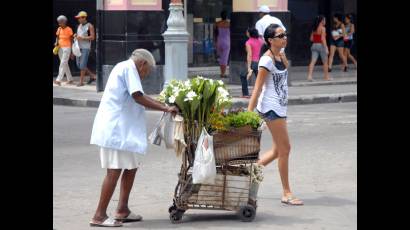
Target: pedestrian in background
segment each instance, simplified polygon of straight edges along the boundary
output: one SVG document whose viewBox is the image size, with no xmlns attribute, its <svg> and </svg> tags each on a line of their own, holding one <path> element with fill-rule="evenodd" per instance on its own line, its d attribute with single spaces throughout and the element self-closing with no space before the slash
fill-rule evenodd
<svg viewBox="0 0 410 230">
<path fill-rule="evenodd" d="M 66 74 L 67 80 L 67 84 L 74 84 L 70 69 L 68 64 L 70 56 L 73 37 L 73 32 L 71 28 L 67 24 L 67 18 L 63 15 L 59 15 L 57 21 L 59 26 L 56 33 L 57 38 L 56 39 L 56 43 L 59 47 L 58 54 L 60 61 L 58 76 L 54 82 L 56 85 L 61 86 L 62 79 Z"/>
<path fill-rule="evenodd" d="M 260 19 L 256 22 L 255 27 L 257 29 L 262 40 L 264 39 L 264 33 L 267 27 L 271 25 L 271 24 L 275 24 L 279 25 L 286 33 L 286 29 L 281 20 L 278 18 L 270 15 L 271 10 L 270 9 L 267 5 L 263 5 L 259 7 L 259 17 Z M 282 47 L 281 52 L 285 52 L 285 48 L 283 48 Z M 265 52 L 261 50 L 259 54 L 263 54 Z"/>
<path fill-rule="evenodd" d="M 347 63 L 346 58 L 344 55 L 344 37 L 346 32 L 345 31 L 345 27 L 343 23 L 343 19 L 341 14 L 335 14 L 333 17 L 333 22 L 330 42 L 330 46 L 329 65 L 328 63 L 330 73 L 332 71 L 332 67 L 334 56 L 336 49 L 337 49 L 340 59 L 342 62 L 342 68 L 345 73 L 347 70 Z"/>
<path fill-rule="evenodd" d="M 258 30 L 256 28 L 252 27 L 247 29 L 246 34 L 248 38 L 248 39 L 245 44 L 246 51 L 247 55 L 247 70 L 246 74 L 240 74 L 242 86 L 242 97 L 247 98 L 249 98 L 248 86 L 248 82 L 250 78 L 251 78 L 253 74 L 256 78 L 257 77 L 258 71 L 258 63 L 260 54 L 260 50 L 264 42 L 263 41 L 259 36 Z"/>
<path fill-rule="evenodd" d="M 318 15 L 315 19 L 310 36 L 310 41 L 312 42 L 311 49 L 311 61 L 308 68 L 308 74 L 307 81 L 313 81 L 312 74 L 313 74 L 313 70 L 319 56 L 320 56 L 321 60 L 323 64 L 324 80 L 330 80 L 328 70 L 328 58 L 329 50 L 327 45 L 326 38 L 325 17 L 322 15 Z"/>
<path fill-rule="evenodd" d="M 226 12 L 225 10 L 221 12 L 221 18 L 222 20 L 216 23 L 217 42 L 216 43 L 217 53 L 219 57 L 219 61 L 221 76 L 221 78 L 226 78 L 226 70 L 228 63 L 229 56 L 230 50 L 230 23 L 227 19 L 227 10 Z"/>
<path fill-rule="evenodd" d="M 351 55 L 351 51 L 353 44 L 353 35 L 355 32 L 355 27 L 353 23 L 353 17 L 351 14 L 347 14 L 345 17 L 345 23 L 346 35 L 344 39 L 344 56 L 349 59 L 354 63 L 356 69 L 357 67 L 357 62 L 353 55 Z"/>
<path fill-rule="evenodd" d="M 90 223 L 91 226 L 105 227 L 117 227 L 122 226 L 122 222 L 142 221 L 142 217 L 132 212 L 129 208 L 128 203 L 129 197 L 137 170 L 140 165 L 142 157 L 146 154 L 147 140 L 145 114 L 145 108 L 166 112 L 177 113 L 176 107 L 169 107 L 145 95 L 142 86 L 141 81 L 148 76 L 151 71 L 155 66 L 155 60 L 151 53 L 144 49 L 136 49 L 132 54 L 129 60 L 118 63 L 111 72 L 98 109 L 95 117 L 92 131 L 90 144 L 94 144 L 100 146 L 100 158 L 102 168 L 106 168 L 107 172 L 102 186 L 99 203 L 94 215 Z M 107 208 L 121 174 L 122 174 L 121 181 L 119 201 L 113 218 L 107 216 Z"/>
<path fill-rule="evenodd" d="M 91 49 L 91 43 L 95 38 L 95 31 L 94 27 L 91 23 L 87 22 L 87 13 L 84 11 L 80 11 L 77 16 L 75 16 L 79 23 L 75 37 L 78 41 L 81 53 L 81 57 L 76 57 L 76 62 L 77 66 L 80 70 L 80 81 L 77 86 L 83 86 L 84 82 L 85 74 L 89 74 L 90 78 L 87 84 L 91 84 L 92 82 L 96 80 L 96 75 L 90 71 L 87 67 L 89 56 Z"/>
</svg>

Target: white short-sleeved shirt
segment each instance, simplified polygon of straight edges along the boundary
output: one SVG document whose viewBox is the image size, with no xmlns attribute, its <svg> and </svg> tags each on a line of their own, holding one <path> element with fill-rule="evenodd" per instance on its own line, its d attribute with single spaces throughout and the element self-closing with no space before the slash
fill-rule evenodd
<svg viewBox="0 0 410 230">
<path fill-rule="evenodd" d="M 268 14 L 264 16 L 256 22 L 255 27 L 258 31 L 259 35 L 260 35 L 263 37 L 265 31 L 268 26 L 272 24 L 277 24 L 282 27 L 285 32 L 286 30 L 286 29 L 280 19 L 279 19 Z"/>
<path fill-rule="evenodd" d="M 259 35 L 263 37 L 264 35 L 264 33 L 267 27 L 272 24 L 277 24 L 282 27 L 285 32 L 287 30 L 281 21 L 281 20 L 268 14 L 264 16 L 256 22 L 255 27 L 258 31 Z M 285 48 L 283 48 L 282 47 L 281 52 L 285 52 Z"/>
<path fill-rule="evenodd" d="M 260 58 L 258 66 L 264 68 L 270 72 L 265 81 L 262 90 L 261 94 L 258 100 L 257 107 L 256 107 L 259 112 L 264 113 L 268 112 L 272 110 L 278 115 L 282 117 L 287 117 L 288 91 L 288 87 L 287 83 L 288 71 L 286 68 L 283 70 L 279 70 L 273 62 L 272 57 L 264 55 Z"/>
<path fill-rule="evenodd" d="M 132 96 L 134 92 L 139 92 L 143 93 L 143 91 L 139 75 L 134 61 L 130 59 L 129 60 L 118 63 L 113 69 L 109 77 L 94 121 L 90 143 L 103 147 L 119 150 L 133 152 L 141 154 L 145 154 L 147 146 L 147 140 L 145 116 L 145 107 L 135 102 Z"/>
</svg>

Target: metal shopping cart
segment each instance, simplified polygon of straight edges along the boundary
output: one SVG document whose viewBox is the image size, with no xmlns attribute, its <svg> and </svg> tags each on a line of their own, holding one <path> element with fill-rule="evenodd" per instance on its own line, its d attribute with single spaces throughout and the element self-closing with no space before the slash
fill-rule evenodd
<svg viewBox="0 0 410 230">
<path fill-rule="evenodd" d="M 245 127 L 231 130 L 227 132 L 213 133 L 214 152 L 217 169 L 216 184 L 192 184 L 192 169 L 196 145 L 195 141 L 187 140 L 188 147 L 182 157 L 182 163 L 180 172 L 178 175 L 178 182 L 176 186 L 172 206 L 169 207 L 169 216 L 172 223 L 180 223 L 184 214 L 189 209 L 225 210 L 236 211 L 242 221 L 249 222 L 255 218 L 257 205 L 257 197 L 258 183 L 252 182 L 252 172 L 255 166 L 254 164 L 258 159 L 260 148 L 261 130 L 253 130 L 249 127 Z"/>
</svg>

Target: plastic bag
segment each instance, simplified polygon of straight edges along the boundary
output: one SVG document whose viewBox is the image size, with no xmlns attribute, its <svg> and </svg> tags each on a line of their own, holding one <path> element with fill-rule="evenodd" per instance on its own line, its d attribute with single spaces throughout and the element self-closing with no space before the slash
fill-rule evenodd
<svg viewBox="0 0 410 230">
<path fill-rule="evenodd" d="M 174 148 L 174 135 L 175 123 L 174 121 L 171 113 L 165 112 L 160 123 L 160 127 L 159 134 L 162 139 L 165 143 L 165 147 L 168 149 Z"/>
<path fill-rule="evenodd" d="M 73 54 L 77 57 L 80 57 L 81 55 L 80 47 L 79 46 L 78 41 L 79 40 L 75 39 L 73 44 L 72 46 L 72 50 Z"/>
<path fill-rule="evenodd" d="M 174 130 L 174 149 L 176 153 L 177 156 L 179 156 L 183 154 L 186 148 L 187 144 L 185 143 L 184 132 L 184 120 L 182 116 L 177 114 L 174 118 L 175 125 Z"/>
<path fill-rule="evenodd" d="M 193 184 L 215 184 L 216 172 L 216 166 L 214 153 L 213 148 L 213 136 L 208 134 L 204 127 L 199 138 L 197 146 L 195 153 L 195 157 L 192 176 L 193 180 Z"/>
<path fill-rule="evenodd" d="M 159 120 L 154 127 L 153 131 L 150 134 L 148 138 L 150 144 L 152 144 L 160 146 L 162 140 L 160 134 L 161 123 L 165 114 L 164 112 L 163 114 Z"/>
</svg>

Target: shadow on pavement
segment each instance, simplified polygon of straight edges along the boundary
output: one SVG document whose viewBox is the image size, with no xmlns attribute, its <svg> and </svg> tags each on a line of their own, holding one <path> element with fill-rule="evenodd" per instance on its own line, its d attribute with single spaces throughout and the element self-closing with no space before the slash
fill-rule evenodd
<svg viewBox="0 0 410 230">
<path fill-rule="evenodd" d="M 312 199 L 303 199 L 305 206 L 337 206 L 352 205 L 356 205 L 356 202 L 351 200 L 342 198 L 326 196 L 321 196 L 323 197 L 319 197 Z"/>
<path fill-rule="evenodd" d="M 241 221 L 234 211 L 229 213 L 221 213 L 209 214 L 211 213 L 202 214 L 198 213 L 192 214 L 187 213 L 184 216 L 181 223 L 177 224 L 172 224 L 169 219 L 153 219 L 145 220 L 141 222 L 131 223 L 127 223 L 123 225 L 123 228 L 139 228 L 160 229 L 185 228 L 192 228 L 194 223 L 194 227 L 199 227 L 203 229 L 213 229 L 216 227 L 226 226 L 237 227 L 256 227 L 262 224 L 264 225 L 269 224 L 280 225 L 284 226 L 296 224 L 310 224 L 317 221 L 319 219 L 309 219 L 301 218 L 293 216 L 278 216 L 273 214 L 263 213 L 257 213 L 254 222 L 241 222 Z"/>
</svg>

